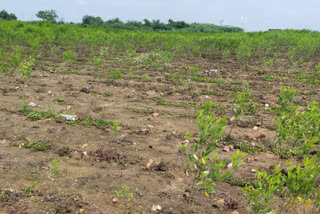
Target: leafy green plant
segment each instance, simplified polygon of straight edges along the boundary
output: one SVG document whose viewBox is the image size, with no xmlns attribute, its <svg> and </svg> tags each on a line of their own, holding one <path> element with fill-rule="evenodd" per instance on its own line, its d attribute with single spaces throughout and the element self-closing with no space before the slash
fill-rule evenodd
<svg viewBox="0 0 320 214">
<path fill-rule="evenodd" d="M 109 77 L 111 80 L 118 80 L 123 78 L 123 75 L 121 71 L 112 71 Z"/>
<path fill-rule="evenodd" d="M 73 50 L 67 50 L 63 52 L 62 57 L 63 60 L 68 63 L 71 63 L 74 58 L 75 58 L 76 54 Z"/>
<path fill-rule="evenodd" d="M 310 103 L 304 111 L 297 111 L 298 106 L 294 106 L 285 102 L 285 105 L 280 109 L 284 109 L 279 117 L 277 117 L 275 122 L 276 130 L 276 135 L 274 141 L 274 150 L 278 153 L 292 156 L 300 156 L 308 154 L 315 144 L 319 142 L 320 136 L 320 127 L 319 123 L 320 119 L 320 108 L 319 104 L 315 101 Z"/>
<path fill-rule="evenodd" d="M 127 214 L 131 213 L 128 209 L 128 204 L 131 200 L 131 199 L 133 196 L 132 187 L 131 187 L 126 184 L 124 184 L 122 185 L 120 190 L 116 191 L 115 192 L 118 197 L 122 199 L 125 206 L 124 208 L 124 212 L 122 213 Z"/>
<path fill-rule="evenodd" d="M 32 68 L 33 68 L 35 60 L 36 59 L 32 58 L 29 60 L 25 60 L 20 64 L 19 69 L 21 76 L 22 76 L 27 79 L 31 77 Z"/>
<path fill-rule="evenodd" d="M 192 77 L 193 76 L 197 76 L 198 72 L 199 73 L 200 66 L 201 65 L 197 64 L 196 65 L 192 67 L 188 70 Z"/>
<path fill-rule="evenodd" d="M 28 196 L 31 196 L 35 193 L 36 189 L 35 191 L 37 184 L 38 186 L 39 182 L 35 180 L 32 184 L 31 187 L 29 187 L 25 188 L 21 191 Z"/>
<path fill-rule="evenodd" d="M 120 131 L 120 129 L 119 124 L 115 121 L 113 121 L 112 124 L 112 130 L 116 131 Z"/>
<path fill-rule="evenodd" d="M 254 185 L 246 186 L 243 190 L 246 195 L 246 200 L 254 213 L 266 213 L 277 210 L 280 213 L 286 209 L 290 204 L 290 208 L 293 208 L 295 203 L 304 200 L 306 208 L 310 206 L 312 197 L 314 201 L 313 213 L 317 207 L 320 213 L 320 201 L 318 200 L 320 175 L 320 164 L 318 161 L 318 157 L 314 156 L 311 158 L 305 157 L 303 160 L 303 165 L 298 164 L 297 166 L 293 166 L 291 162 L 287 162 L 287 173 L 282 173 L 279 166 L 275 166 L 274 171 L 271 175 L 266 172 L 257 171 L 257 181 Z M 280 200 L 281 202 L 278 208 L 273 206 L 275 202 Z"/>
<path fill-rule="evenodd" d="M 187 154 L 188 161 L 186 174 L 189 175 L 189 172 L 193 174 L 192 179 L 192 183 L 190 193 L 188 212 L 192 212 L 192 207 L 191 198 L 197 181 L 200 181 L 196 184 L 205 187 L 205 195 L 209 197 L 209 193 L 214 193 L 216 183 L 229 179 L 232 175 L 232 170 L 237 167 L 243 162 L 242 158 L 247 155 L 238 151 L 231 157 L 231 162 L 226 169 L 227 160 L 219 161 L 217 152 L 215 148 L 223 134 L 227 124 L 227 118 L 224 116 L 218 119 L 215 116 L 214 112 L 210 112 L 210 103 L 208 103 L 204 105 L 205 109 L 199 111 L 197 118 L 197 124 L 199 131 L 196 143 L 188 148 L 186 144 L 181 144 L 180 148 L 182 152 Z"/>
<path fill-rule="evenodd" d="M 145 83 L 148 82 L 149 78 L 148 74 L 146 73 L 141 77 L 140 81 L 141 79 L 141 82 Z"/>
<path fill-rule="evenodd" d="M 59 173 L 60 171 L 58 167 L 58 162 L 60 162 L 56 159 L 54 159 L 53 161 L 52 159 L 51 166 L 50 171 L 49 169 L 50 174 L 49 178 L 53 179 L 55 175 Z"/>
<path fill-rule="evenodd" d="M 27 148 L 31 150 L 32 151 L 44 151 L 48 148 L 47 147 L 46 143 L 34 141 L 30 141 L 32 142 L 25 142 L 24 144 L 24 148 Z"/>
<path fill-rule="evenodd" d="M 233 95 L 233 108 L 232 106 L 233 118 L 230 120 L 232 121 L 232 125 L 231 127 L 228 135 L 227 138 L 229 138 L 234 127 L 235 123 L 240 121 L 245 113 L 249 110 L 252 105 L 251 100 L 252 100 L 251 96 L 251 92 L 249 88 L 248 89 L 248 85 L 245 81 L 243 84 L 244 85 L 244 89 L 236 94 Z"/>
<path fill-rule="evenodd" d="M 281 87 L 280 96 L 277 101 L 278 104 L 281 105 L 280 110 L 282 111 L 286 111 L 290 110 L 290 109 L 292 105 L 292 101 L 293 103 L 296 94 L 296 90 L 290 87 L 283 87 L 285 86 Z"/>
</svg>

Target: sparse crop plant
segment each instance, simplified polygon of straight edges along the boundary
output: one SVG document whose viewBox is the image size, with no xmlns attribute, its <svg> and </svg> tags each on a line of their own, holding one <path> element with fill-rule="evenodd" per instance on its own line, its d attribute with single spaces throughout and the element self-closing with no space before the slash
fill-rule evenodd
<svg viewBox="0 0 320 214">
<path fill-rule="evenodd" d="M 302 166 L 299 164 L 295 166 L 290 162 L 287 162 L 287 173 L 283 174 L 279 166 L 275 166 L 273 173 L 271 174 L 264 172 L 257 171 L 257 180 L 254 185 L 249 186 L 247 185 L 243 190 L 246 196 L 246 201 L 251 207 L 253 213 L 269 213 L 273 211 L 279 211 L 280 214 L 289 208 L 294 208 L 297 203 L 304 202 L 306 208 L 313 204 L 312 214 L 320 212 L 320 200 L 319 196 L 320 192 L 319 186 L 320 182 L 320 164 L 317 156 L 313 156 L 312 158 L 304 157 Z M 276 207 L 276 202 L 280 202 L 278 204 Z"/>
<path fill-rule="evenodd" d="M 227 124 L 227 119 L 225 115 L 220 118 L 216 118 L 214 113 L 210 107 L 210 103 L 206 103 L 203 110 L 199 110 L 197 118 L 197 124 L 199 131 L 197 141 L 189 147 L 185 144 L 180 144 L 181 151 L 187 154 L 188 161 L 186 173 L 192 176 L 192 181 L 189 199 L 188 213 L 192 213 L 192 198 L 194 194 L 194 189 L 196 185 L 205 187 L 205 195 L 209 197 L 209 194 L 215 193 L 215 187 L 218 182 L 224 181 L 232 177 L 232 171 L 242 163 L 246 154 L 238 151 L 231 158 L 227 168 L 227 160 L 219 160 L 218 154 L 215 147 L 219 144 Z"/>
</svg>

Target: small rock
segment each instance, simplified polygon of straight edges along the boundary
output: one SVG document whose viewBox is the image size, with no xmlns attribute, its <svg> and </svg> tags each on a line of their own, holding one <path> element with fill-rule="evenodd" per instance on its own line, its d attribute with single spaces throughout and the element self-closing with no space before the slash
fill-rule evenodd
<svg viewBox="0 0 320 214">
<path fill-rule="evenodd" d="M 153 115 L 152 113 L 153 117 L 158 117 L 159 115 L 159 113 L 153 113 Z"/>
<path fill-rule="evenodd" d="M 266 103 L 265 105 L 265 109 L 268 109 L 269 108 L 269 104 Z"/>
<path fill-rule="evenodd" d="M 256 147 L 255 143 L 251 143 L 252 148 L 253 147 Z"/>
<path fill-rule="evenodd" d="M 256 131 L 258 130 L 258 127 L 256 126 L 252 129 Z"/>
<path fill-rule="evenodd" d="M 81 158 L 81 154 L 77 151 L 76 151 L 72 153 L 72 157 L 77 160 L 80 160 Z"/>
<path fill-rule="evenodd" d="M 48 94 L 52 94 L 52 92 L 50 91 L 48 91 Z"/>
<path fill-rule="evenodd" d="M 161 211 L 162 209 L 163 208 L 159 205 L 157 205 L 156 208 L 156 210 Z"/>
<path fill-rule="evenodd" d="M 154 161 L 151 159 L 150 159 L 147 164 L 146 167 L 146 169 L 150 170 L 151 167 Z"/>
<path fill-rule="evenodd" d="M 89 145 L 88 144 L 84 144 L 84 146 L 83 144 L 81 148 L 85 148 Z"/>
<path fill-rule="evenodd" d="M 225 146 L 223 149 L 223 151 L 228 152 L 231 150 L 229 146 Z"/>
<path fill-rule="evenodd" d="M 83 151 L 84 156 L 88 156 L 86 155 L 88 154 L 86 150 L 84 153 Z"/>
<path fill-rule="evenodd" d="M 4 139 L 2 140 L 0 140 L 0 144 L 7 144 L 8 142 L 8 140 Z"/>
<path fill-rule="evenodd" d="M 246 164 L 247 163 L 250 163 L 252 159 L 249 157 L 245 159 Z"/>
<path fill-rule="evenodd" d="M 113 198 L 112 202 L 115 203 L 117 203 L 119 200 L 117 198 Z"/>
<path fill-rule="evenodd" d="M 261 128 L 262 124 L 261 122 L 257 122 L 256 124 L 259 128 L 260 126 Z"/>
<path fill-rule="evenodd" d="M 79 212 L 79 214 L 85 214 L 85 209 L 80 209 Z"/>
<path fill-rule="evenodd" d="M 150 128 L 154 128 L 154 126 L 150 125 L 147 126 Z"/>
<path fill-rule="evenodd" d="M 31 102 L 30 101 L 29 106 L 33 107 L 37 107 L 39 105 L 33 102 Z"/>
<path fill-rule="evenodd" d="M 239 212 L 238 211 L 235 211 L 231 212 L 231 214 L 239 214 Z"/>
<path fill-rule="evenodd" d="M 235 120 L 235 116 L 232 116 L 230 119 L 231 123 L 232 122 Z"/>
<path fill-rule="evenodd" d="M 69 110 L 73 107 L 71 106 L 67 106 L 66 109 Z"/>
<path fill-rule="evenodd" d="M 256 172 L 256 169 L 251 169 L 251 172 L 254 173 Z"/>
<path fill-rule="evenodd" d="M 90 91 L 88 87 L 84 87 L 86 88 L 82 88 L 80 91 L 80 92 L 89 93 L 90 93 Z"/>
<path fill-rule="evenodd" d="M 217 200 L 214 204 L 215 207 L 219 208 L 223 208 L 225 204 L 225 203 L 224 199 L 219 199 L 221 200 Z"/>
<path fill-rule="evenodd" d="M 229 170 L 232 169 L 233 165 L 232 163 L 229 163 L 227 167 Z"/>
</svg>

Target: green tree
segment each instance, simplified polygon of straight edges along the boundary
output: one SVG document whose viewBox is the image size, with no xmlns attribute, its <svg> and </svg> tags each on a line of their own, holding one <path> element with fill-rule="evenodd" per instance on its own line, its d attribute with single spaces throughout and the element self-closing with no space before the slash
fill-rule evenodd
<svg viewBox="0 0 320 214">
<path fill-rule="evenodd" d="M 97 17 L 86 15 L 82 18 L 82 24 L 84 25 L 97 26 L 95 27 L 99 26 L 101 26 L 105 23 L 104 22 L 101 17 Z"/>
<path fill-rule="evenodd" d="M 13 20 L 17 20 L 17 18 L 15 14 L 11 13 L 9 14 L 7 11 L 3 10 L 1 11 L 0 12 L 0 20 L 6 20 L 10 21 Z"/>
<path fill-rule="evenodd" d="M 43 11 L 37 11 L 39 12 L 35 15 L 39 18 L 47 21 L 53 22 L 56 22 L 56 19 L 60 16 L 58 16 L 56 11 L 54 10 L 45 10 Z"/>
</svg>

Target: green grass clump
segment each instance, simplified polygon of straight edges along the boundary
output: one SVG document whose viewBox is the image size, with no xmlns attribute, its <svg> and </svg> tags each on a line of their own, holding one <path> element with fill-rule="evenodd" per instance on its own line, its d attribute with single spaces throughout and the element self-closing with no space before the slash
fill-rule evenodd
<svg viewBox="0 0 320 214">
<path fill-rule="evenodd" d="M 32 142 L 28 142 L 24 143 L 24 148 L 30 149 L 30 150 L 35 152 L 38 151 L 44 151 L 48 148 L 47 147 L 46 143 L 34 141 L 30 141 Z"/>
<path fill-rule="evenodd" d="M 48 119 L 50 118 L 55 119 L 60 117 L 60 114 L 59 114 L 54 111 L 50 110 L 46 111 L 35 110 L 27 114 L 27 117 L 31 119 L 32 120 L 41 120 Z"/>
<path fill-rule="evenodd" d="M 25 115 L 32 120 L 42 120 L 51 118 L 54 119 L 61 117 L 59 116 L 61 115 L 54 110 L 49 108 L 47 111 L 43 111 L 36 109 L 34 109 L 30 106 L 26 104 L 23 105 L 23 106 L 18 109 L 18 111 L 23 113 Z"/>
</svg>

